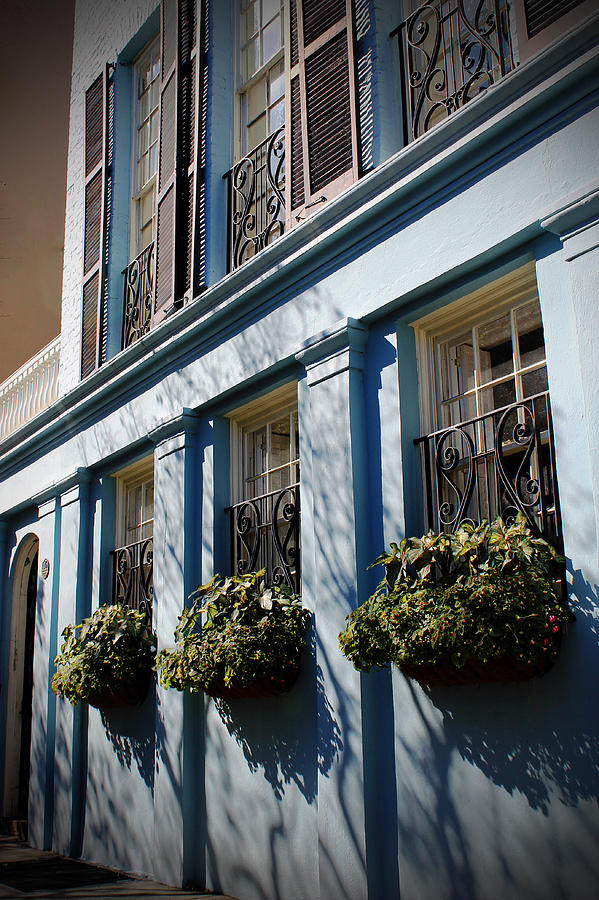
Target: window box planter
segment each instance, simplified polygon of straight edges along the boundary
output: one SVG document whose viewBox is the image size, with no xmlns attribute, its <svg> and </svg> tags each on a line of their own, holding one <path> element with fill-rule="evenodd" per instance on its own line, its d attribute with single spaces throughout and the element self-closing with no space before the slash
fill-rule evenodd
<svg viewBox="0 0 599 900">
<path fill-rule="evenodd" d="M 375 562 L 385 565 L 386 577 L 373 595 L 347 618 L 347 626 L 339 636 L 341 650 L 360 672 L 394 663 L 407 676 L 429 686 L 518 681 L 544 674 L 553 664 L 559 652 L 564 627 L 573 617 L 562 597 L 555 571 L 562 558 L 544 540 L 532 536 L 521 514 L 507 527 L 499 517 L 490 526 L 485 522 L 476 527 L 465 522 L 455 534 L 428 534 L 420 538 L 406 538 Z"/>
<path fill-rule="evenodd" d="M 63 641 L 61 651 L 55 660 L 56 670 L 52 679 L 52 690 L 75 705 L 79 702 L 85 702 L 97 708 L 131 707 L 143 702 L 148 690 L 156 653 L 156 641 L 146 615 L 117 604 L 99 607 L 93 614 L 78 625 L 68 625 L 62 633 Z"/>
<path fill-rule="evenodd" d="M 147 695 L 150 683 L 151 674 L 148 670 L 132 681 L 123 682 L 113 687 L 106 686 L 103 690 L 89 696 L 87 701 L 90 706 L 99 709 L 104 709 L 140 706 L 144 701 Z"/>
<path fill-rule="evenodd" d="M 267 586 L 264 569 L 256 573 L 224 579 L 216 574 L 208 584 L 199 587 L 191 597 L 192 605 L 182 611 L 175 634 L 175 648 L 162 650 L 158 655 L 156 667 L 163 687 L 194 692 L 203 691 L 214 698 L 227 699 L 254 698 L 279 695 L 291 690 L 297 678 L 306 641 L 306 628 L 311 614 L 301 606 L 301 600 L 284 585 Z"/>
<path fill-rule="evenodd" d="M 280 677 L 273 676 L 256 679 L 248 684 L 243 686 L 231 682 L 228 686 L 222 677 L 215 677 L 204 691 L 209 696 L 215 699 L 233 700 L 240 699 L 252 699 L 279 696 L 290 691 L 296 682 L 299 672 L 299 668 L 295 668 L 291 673 L 286 673 Z"/>
<path fill-rule="evenodd" d="M 556 656 L 543 655 L 530 662 L 523 662 L 507 657 L 499 657 L 483 662 L 471 660 L 462 666 L 457 666 L 448 658 L 433 664 L 411 664 L 403 663 L 398 666 L 404 675 L 417 681 L 423 686 L 434 687 L 497 682 L 502 683 L 518 682 L 543 675 L 553 666 Z"/>
</svg>

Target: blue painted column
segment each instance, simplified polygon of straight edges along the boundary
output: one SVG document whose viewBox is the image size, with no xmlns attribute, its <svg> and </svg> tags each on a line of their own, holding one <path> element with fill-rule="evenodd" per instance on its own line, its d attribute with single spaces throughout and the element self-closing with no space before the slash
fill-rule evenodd
<svg viewBox="0 0 599 900">
<path fill-rule="evenodd" d="M 49 561 L 49 573 L 47 579 L 39 578 L 36 608 L 36 629 L 32 702 L 32 720 L 28 822 L 28 836 L 31 846 L 50 850 L 52 844 L 54 797 L 55 728 L 57 699 L 50 687 L 50 680 L 54 670 L 53 662 L 57 652 L 57 633 L 60 560 L 61 522 L 60 498 L 54 496 L 38 501 L 37 533 L 39 540 L 38 573 L 45 558 Z"/>
<path fill-rule="evenodd" d="M 559 486 L 567 554 L 576 559 L 575 568 L 585 568 L 587 578 L 598 584 L 597 535 L 599 531 L 599 405 L 597 348 L 599 344 L 599 186 L 580 197 L 574 197 L 560 210 L 542 222 L 543 228 L 561 238 L 563 249 L 537 262 L 537 273 L 547 348 L 549 382 L 555 431 Z M 588 478 L 590 491 L 583 488 L 583 476 Z"/>
<path fill-rule="evenodd" d="M 81 853 L 85 773 L 87 747 L 87 704 L 79 704 L 74 708 L 67 699 L 58 697 L 56 701 L 54 775 L 54 792 L 53 849 L 61 854 L 77 856 Z M 60 566 L 56 636 L 59 651 L 62 643 L 62 631 L 66 625 L 79 622 L 91 613 L 91 515 L 89 505 L 89 475 L 85 469 L 78 469 L 72 480 L 77 482 L 60 494 Z"/>
<path fill-rule="evenodd" d="M 154 594 L 153 619 L 159 649 L 174 646 L 173 633 L 189 594 L 197 584 L 197 563 L 199 556 L 197 541 L 196 463 L 195 440 L 197 417 L 190 410 L 182 410 L 178 416 L 160 423 L 149 435 L 155 444 L 154 566 L 153 571 Z M 156 878 L 170 884 L 181 885 L 185 877 L 184 844 L 185 811 L 183 787 L 185 706 L 183 693 L 164 689 L 158 685 L 156 695 L 156 751 L 154 781 L 154 873 Z"/>
<path fill-rule="evenodd" d="M 309 553 L 304 560 L 304 575 L 315 611 L 318 694 L 318 745 L 333 751 L 328 768 L 318 765 L 318 872 L 320 900 L 364 900 L 368 895 L 366 860 L 362 718 L 360 676 L 339 652 L 337 636 L 348 613 L 365 598 L 361 589 L 365 565 L 366 507 L 366 477 L 363 369 L 367 329 L 356 320 L 346 319 L 331 329 L 314 337 L 296 357 L 306 370 L 307 391 L 299 392 L 300 420 L 305 430 L 302 449 L 311 456 L 308 467 L 302 462 L 302 534 L 314 529 L 313 562 Z"/>
</svg>

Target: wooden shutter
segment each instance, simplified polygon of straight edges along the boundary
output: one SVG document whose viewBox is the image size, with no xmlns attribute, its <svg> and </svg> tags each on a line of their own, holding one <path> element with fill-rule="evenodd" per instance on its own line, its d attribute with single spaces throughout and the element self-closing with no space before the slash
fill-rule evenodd
<svg viewBox="0 0 599 900">
<path fill-rule="evenodd" d="M 289 212 L 287 227 L 292 226 L 318 208 L 321 203 L 331 199 L 352 183 L 358 176 L 358 160 L 353 26 L 351 0 L 290 0 L 290 15 L 288 100 L 286 106 L 288 146 L 287 153 L 291 171 L 287 181 L 286 206 Z"/>
<path fill-rule="evenodd" d="M 200 130 L 197 123 L 205 121 L 205 101 L 207 0 L 161 0 L 161 56 L 160 129 L 158 177 L 155 298 L 151 325 L 156 325 L 165 317 L 191 299 L 203 286 L 202 262 L 204 229 L 200 227 L 204 214 L 203 169 L 200 165 L 205 129 Z M 200 23 L 195 14 L 199 6 Z"/>
<path fill-rule="evenodd" d="M 81 377 L 84 378 L 97 368 L 106 358 L 107 311 L 106 296 L 107 226 L 111 201 L 112 121 L 112 87 L 111 67 L 107 65 L 105 71 L 96 78 L 85 94 L 85 132 L 84 243 L 83 253 L 84 259 L 82 302 L 82 328 Z"/>
<path fill-rule="evenodd" d="M 513 8 L 516 19 L 516 27 L 518 44 L 519 62 L 522 63 L 540 51 L 547 45 L 561 36 L 583 18 L 597 9 L 596 0 L 514 0 Z"/>
</svg>

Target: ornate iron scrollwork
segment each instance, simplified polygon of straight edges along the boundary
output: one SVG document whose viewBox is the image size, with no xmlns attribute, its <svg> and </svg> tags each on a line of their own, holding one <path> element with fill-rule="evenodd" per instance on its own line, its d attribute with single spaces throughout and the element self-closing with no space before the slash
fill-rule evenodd
<svg viewBox="0 0 599 900">
<path fill-rule="evenodd" d="M 453 532 L 466 520 L 475 523 L 501 515 L 508 525 L 520 511 L 524 514 L 532 531 L 556 543 L 561 539 L 549 394 L 544 392 L 511 405 L 419 438 L 416 443 L 422 445 L 428 526 L 440 531 Z"/>
<path fill-rule="evenodd" d="M 464 105 L 481 91 L 485 90 L 514 67 L 509 22 L 509 7 L 506 0 L 456 0 L 451 4 L 445 0 L 427 0 L 391 33 L 398 36 L 403 78 L 405 86 L 406 118 L 409 140 L 417 139 L 439 121 Z"/>
<path fill-rule="evenodd" d="M 229 508 L 232 519 L 232 570 L 240 575 L 263 568 L 267 569 L 267 580 L 272 584 L 286 584 L 297 594 L 300 589 L 300 519 L 299 485 L 295 484 L 242 502 Z"/>
<path fill-rule="evenodd" d="M 123 349 L 135 342 L 150 330 L 154 283 L 154 241 L 132 261 L 124 271 L 125 278 L 123 324 Z"/>
<path fill-rule="evenodd" d="M 144 614 L 151 620 L 152 614 L 153 590 L 153 537 L 116 549 L 113 553 L 113 602 L 135 609 Z"/>
<path fill-rule="evenodd" d="M 284 129 L 280 128 L 270 135 L 235 165 L 228 174 L 230 181 L 230 209 L 229 213 L 231 253 L 230 268 L 235 269 L 279 237 L 284 232 L 285 218 L 285 203 L 284 199 L 285 183 L 285 146 Z"/>
<path fill-rule="evenodd" d="M 468 433 L 457 426 L 446 430 L 437 438 L 435 449 L 435 459 L 437 470 L 440 476 L 438 480 L 439 500 L 439 519 L 442 526 L 454 530 L 461 522 L 470 503 L 474 486 L 474 467 L 473 462 L 475 454 L 474 442 Z M 450 474 L 454 474 L 461 470 L 464 483 L 463 490 L 458 487 L 457 478 L 452 479 Z M 458 438 L 467 451 L 460 453 L 456 445 L 457 441 L 451 444 L 448 443 L 451 437 Z M 453 502 L 446 496 L 447 488 L 453 493 L 458 502 Z"/>
</svg>

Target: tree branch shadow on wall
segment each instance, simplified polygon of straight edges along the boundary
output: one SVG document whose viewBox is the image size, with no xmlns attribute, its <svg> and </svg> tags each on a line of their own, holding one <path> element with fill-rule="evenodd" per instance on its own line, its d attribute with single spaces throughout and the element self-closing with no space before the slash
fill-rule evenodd
<svg viewBox="0 0 599 900">
<path fill-rule="evenodd" d="M 155 686 L 152 681 L 146 698 L 141 706 L 133 708 L 116 708 L 109 711 L 101 710 L 101 719 L 107 738 L 121 766 L 131 771 L 134 764 L 145 785 L 153 790 L 154 782 L 154 754 Z"/>
<path fill-rule="evenodd" d="M 420 689 L 412 680 L 405 680 L 405 697 L 411 696 L 417 718 L 416 737 L 404 736 L 400 744 L 405 779 L 400 791 L 400 846 L 415 878 L 427 880 L 432 856 L 448 887 L 447 896 L 464 900 L 480 896 L 481 865 L 472 842 L 473 827 L 480 836 L 501 833 L 499 794 L 494 802 L 478 778 L 471 779 L 462 764 L 472 767 L 511 797 L 523 799 L 533 813 L 548 817 L 555 803 L 572 809 L 599 798 L 599 719 L 590 713 L 588 686 L 594 691 L 599 677 L 598 631 L 594 616 L 597 605 L 597 586 L 588 585 L 579 572 L 571 573 L 577 621 L 566 633 L 558 661 L 545 676 L 513 684 L 490 684 Z M 536 848 L 535 868 L 539 896 L 562 898 L 574 896 L 566 883 L 573 875 L 551 848 L 550 834 L 541 831 L 529 849 Z M 577 848 L 576 873 L 597 881 L 599 866 L 592 837 L 596 824 L 579 817 L 577 833 L 557 832 L 555 840 L 567 854 L 564 837 Z M 496 896 L 505 896 L 506 885 L 521 891 L 529 869 L 507 854 L 508 843 L 498 838 L 487 848 L 486 867 L 502 873 Z M 514 836 L 531 841 L 535 820 L 531 816 L 529 825 L 514 825 Z M 419 773 L 417 779 L 409 779 L 409 769 Z M 579 840 L 586 831 L 588 842 Z M 544 858 L 548 866 L 538 866 Z"/>
<path fill-rule="evenodd" d="M 565 634 L 561 653 L 554 667 L 546 676 L 510 686 L 486 685 L 487 703 L 472 704 L 472 695 L 484 689 L 474 687 L 466 693 L 444 689 L 430 692 L 431 698 L 443 715 L 444 728 L 448 743 L 454 744 L 461 757 L 511 794 L 518 792 L 525 797 L 530 807 L 547 815 L 551 801 L 557 799 L 564 805 L 574 807 L 581 801 L 599 798 L 599 719 L 591 715 L 580 686 L 586 683 L 595 685 L 599 676 L 599 658 L 594 611 L 597 605 L 596 594 L 577 572 L 574 577 L 574 589 L 579 599 L 575 607 L 578 620 Z"/>
<path fill-rule="evenodd" d="M 302 670 L 297 683 L 290 693 L 282 696 L 260 700 L 260 710 L 257 716 L 256 702 L 214 700 L 224 725 L 243 751 L 250 773 L 262 771 L 277 798 L 282 799 L 287 784 L 294 783 L 309 803 L 315 799 L 317 792 L 317 773 L 314 767 L 314 744 L 306 740 L 307 729 L 314 731 L 317 770 L 325 776 L 343 749 L 341 729 L 333 714 L 333 709 L 325 694 L 322 670 L 315 663 L 315 633 L 311 626 Z M 313 723 L 310 698 L 316 693 L 317 722 Z"/>
</svg>

